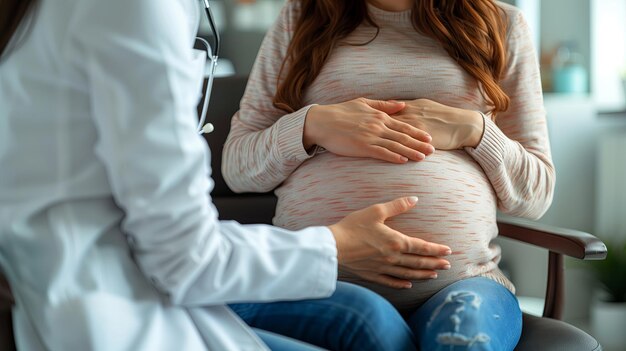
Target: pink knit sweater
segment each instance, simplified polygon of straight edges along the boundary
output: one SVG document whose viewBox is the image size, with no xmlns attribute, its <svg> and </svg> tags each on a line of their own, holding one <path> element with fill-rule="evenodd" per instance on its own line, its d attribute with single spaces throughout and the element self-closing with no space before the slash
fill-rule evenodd
<svg viewBox="0 0 626 351">
<path fill-rule="evenodd" d="M 440 272 L 438 279 L 416 282 L 410 290 L 394 290 L 365 282 L 342 271 L 339 278 L 363 285 L 380 293 L 401 309 L 414 308 L 443 287 L 457 280 L 477 276 L 485 276 L 496 280 L 513 291 L 513 285 L 499 272 L 500 248 L 490 242 L 497 236 L 496 211 L 529 218 L 539 218 L 548 208 L 552 198 L 555 176 L 550 154 L 538 65 L 527 25 L 518 9 L 508 5 L 499 4 L 507 13 L 510 25 L 507 38 L 508 64 L 501 86 L 511 99 L 509 110 L 499 114 L 495 123 L 486 118 L 484 135 L 478 147 L 452 151 L 437 151 L 423 161 L 394 164 L 373 159 L 343 157 L 327 152 L 308 154 L 302 146 L 303 127 L 308 109 L 313 104 L 332 104 L 360 97 L 385 100 L 426 98 L 451 106 L 472 110 L 488 111 L 476 81 L 453 60 L 436 41 L 419 33 L 412 27 L 410 12 L 386 12 L 370 5 L 368 9 L 381 30 L 375 40 L 364 46 L 339 45 L 332 53 L 320 74 L 305 94 L 305 107 L 289 114 L 272 106 L 278 74 L 298 16 L 298 1 L 288 1 L 275 24 L 263 42 L 238 113 L 233 117 L 231 131 L 225 146 L 222 170 L 228 185 L 236 192 L 262 192 L 275 189 L 279 200 L 274 221 L 276 225 L 292 229 L 334 223 L 354 210 L 401 196 L 418 195 L 419 203 L 413 210 L 389 220 L 388 224 L 406 234 L 451 246 L 451 270 Z M 364 43 L 375 35 L 374 28 L 363 24 L 346 39 L 346 43 Z"/>
</svg>

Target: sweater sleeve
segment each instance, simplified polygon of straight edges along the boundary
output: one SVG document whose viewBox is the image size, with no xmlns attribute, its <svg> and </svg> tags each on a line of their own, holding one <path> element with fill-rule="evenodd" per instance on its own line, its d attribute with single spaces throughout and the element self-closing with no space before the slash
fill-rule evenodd
<svg viewBox="0 0 626 351">
<path fill-rule="evenodd" d="M 485 117 L 485 126 L 483 138 L 476 148 L 466 148 L 467 152 L 481 165 L 497 194 L 499 209 L 506 214 L 533 219 L 538 219 L 546 212 L 552 202 L 555 180 L 555 171 L 551 157 L 538 63 L 527 23 L 520 12 L 510 14 L 509 35 L 507 39 L 508 64 L 500 85 L 510 98 L 509 110 L 498 114 L 495 123 Z"/>
<path fill-rule="evenodd" d="M 264 39 L 249 78 L 248 84 L 240 105 L 240 109 L 232 118 L 230 132 L 225 144 L 223 152 L 222 174 L 229 187 L 236 192 L 265 192 L 274 189 L 281 183 L 303 162 L 313 156 L 304 149 L 302 140 L 305 119 L 310 106 L 306 106 L 290 114 L 273 106 L 272 102 L 276 92 L 280 69 L 285 57 L 297 16 L 296 2 L 288 1 L 282 10 L 277 20 Z"/>
</svg>

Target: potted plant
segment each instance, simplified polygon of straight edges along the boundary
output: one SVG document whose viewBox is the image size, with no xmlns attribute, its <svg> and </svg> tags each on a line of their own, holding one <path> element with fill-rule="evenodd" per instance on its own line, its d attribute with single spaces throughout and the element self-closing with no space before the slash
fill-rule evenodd
<svg viewBox="0 0 626 351">
<path fill-rule="evenodd" d="M 601 343 L 606 350 L 626 350 L 626 240 L 622 243 L 606 243 L 608 251 L 606 260 L 590 262 L 590 266 L 596 277 L 602 289 L 593 303 L 591 313 L 591 326 L 593 334 Z"/>
</svg>

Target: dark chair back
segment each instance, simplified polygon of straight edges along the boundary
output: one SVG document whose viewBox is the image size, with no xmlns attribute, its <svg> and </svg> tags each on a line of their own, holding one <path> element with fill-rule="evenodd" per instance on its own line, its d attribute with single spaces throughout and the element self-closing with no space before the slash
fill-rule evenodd
<svg viewBox="0 0 626 351">
<path fill-rule="evenodd" d="M 14 303 L 14 299 L 8 282 L 2 272 L 0 270 L 0 350 L 15 350 L 15 346 L 13 334 L 12 319 L 12 315 L 11 310 Z"/>
<path fill-rule="evenodd" d="M 227 219 L 236 220 L 241 223 L 271 223 L 276 203 L 276 199 L 273 193 L 257 194 L 235 194 L 228 187 L 224 181 L 221 173 L 222 149 L 230 128 L 230 120 L 238 108 L 246 86 L 247 77 L 215 78 L 211 102 L 206 121 L 213 123 L 215 131 L 204 136 L 212 152 L 211 164 L 215 186 L 212 192 L 212 198 L 219 212 L 220 219 Z M 598 351 L 602 349 L 598 342 L 594 338 L 582 331 L 564 322 L 548 318 L 535 317 L 525 314 L 522 337 L 515 351 L 538 350 L 565 350 Z M 15 350 L 11 318 L 11 308 L 13 300 L 8 284 L 0 272 L 0 350 Z"/>
<path fill-rule="evenodd" d="M 236 76 L 232 77 L 215 78 L 206 121 L 214 125 L 214 131 L 204 136 L 211 151 L 211 158 L 212 178 L 216 185 L 211 193 L 212 199 L 219 212 L 219 218 L 225 220 L 235 220 L 241 223 L 271 223 L 276 205 L 276 199 L 272 192 L 261 194 L 256 193 L 242 194 L 236 194 L 229 189 L 225 182 L 221 173 L 222 155 L 223 146 L 230 130 L 230 120 L 239 108 L 239 103 L 245 90 L 247 82 L 247 76 Z"/>
</svg>

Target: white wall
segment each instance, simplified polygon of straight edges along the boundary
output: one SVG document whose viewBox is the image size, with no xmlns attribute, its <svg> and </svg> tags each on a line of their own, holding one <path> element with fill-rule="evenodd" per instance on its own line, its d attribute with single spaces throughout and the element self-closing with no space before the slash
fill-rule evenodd
<svg viewBox="0 0 626 351">
<path fill-rule="evenodd" d="M 553 161 L 555 165 L 557 176 L 554 199 L 552 205 L 540 222 L 552 225 L 587 231 L 592 231 L 594 223 L 595 179 L 594 165 L 595 161 L 596 115 L 591 98 L 583 96 L 564 96 L 547 94 L 545 100 Z M 520 245 L 507 240 L 502 240 L 504 263 L 508 265 L 519 295 L 537 297 L 544 297 L 547 277 L 547 251 L 527 245 Z"/>
<path fill-rule="evenodd" d="M 552 206 L 541 220 L 543 223 L 566 227 L 590 232 L 594 230 L 595 200 L 595 179 L 597 140 L 596 134 L 599 127 L 595 107 L 591 98 L 586 96 L 546 94 L 545 100 L 552 154 L 557 174 L 554 200 Z"/>
<path fill-rule="evenodd" d="M 540 222 L 553 225 L 590 232 L 602 238 L 604 233 L 599 232 L 596 223 L 598 203 L 606 200 L 600 194 L 599 188 L 606 193 L 606 184 L 598 184 L 598 167 L 602 155 L 598 154 L 600 143 L 610 135 L 620 134 L 626 137 L 626 115 L 597 115 L 594 103 L 590 96 L 574 96 L 547 94 L 545 100 L 553 160 L 556 168 L 557 178 L 554 199 L 551 207 Z M 544 298 L 546 283 L 547 251 L 527 245 L 523 245 L 500 239 L 504 251 L 503 258 L 512 275 L 517 288 L 518 295 Z M 565 320 L 578 322 L 587 320 L 593 287 L 593 280 L 581 260 L 569 259 L 566 263 L 566 297 Z M 625 182 L 612 184 L 614 192 L 624 192 Z M 612 221 L 626 220 L 623 216 L 618 217 L 613 213 Z"/>
<path fill-rule="evenodd" d="M 626 82 L 623 87 L 619 76 L 622 75 L 626 79 L 626 0 L 595 0 L 591 2 L 592 32 L 592 73 L 591 86 L 595 102 L 600 110 L 624 110 L 626 106 Z"/>
<path fill-rule="evenodd" d="M 591 21 L 590 10 L 590 0 L 542 0 L 540 3 L 540 14 L 541 52 L 546 54 L 565 41 L 571 41 L 576 43 L 578 47 L 578 51 L 582 56 L 583 65 L 588 73 L 590 71 L 591 51 L 590 36 Z"/>
</svg>

